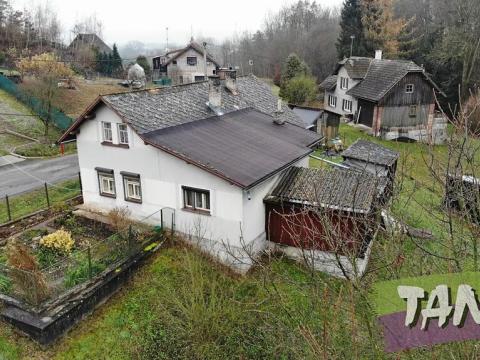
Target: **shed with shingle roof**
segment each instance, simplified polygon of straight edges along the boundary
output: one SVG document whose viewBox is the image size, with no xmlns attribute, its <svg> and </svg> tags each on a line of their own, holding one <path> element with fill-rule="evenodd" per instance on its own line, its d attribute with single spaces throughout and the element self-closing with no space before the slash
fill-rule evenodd
<svg viewBox="0 0 480 360">
<path fill-rule="evenodd" d="M 373 237 L 374 229 L 378 224 L 375 217 L 377 206 L 377 179 L 370 174 L 357 171 L 334 169 L 320 169 L 292 167 L 268 196 L 264 199 L 267 209 L 267 234 L 269 241 L 280 244 L 299 248 L 319 250 L 343 255 L 347 252 L 354 251 L 361 257 Z"/>
</svg>

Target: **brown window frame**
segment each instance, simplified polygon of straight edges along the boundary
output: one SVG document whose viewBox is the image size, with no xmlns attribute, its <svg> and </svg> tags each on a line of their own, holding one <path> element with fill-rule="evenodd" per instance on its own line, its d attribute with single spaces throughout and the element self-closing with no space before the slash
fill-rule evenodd
<svg viewBox="0 0 480 360">
<path fill-rule="evenodd" d="M 117 194 L 115 178 L 114 171 L 113 169 L 109 169 L 101 168 L 98 167 L 94 169 L 97 171 L 97 176 L 99 191 L 100 196 L 112 198 L 116 198 Z M 108 177 L 112 179 L 113 181 L 113 186 L 114 194 L 106 192 L 103 191 L 103 190 L 101 178 L 103 177 Z"/>
<path fill-rule="evenodd" d="M 210 190 L 195 188 L 194 187 L 182 186 L 183 210 L 194 212 L 207 215 L 211 215 L 211 201 Z M 205 202 L 208 207 L 196 207 L 197 197 L 198 194 L 206 196 Z M 188 196 L 187 195 L 188 192 L 192 193 L 193 199 L 193 205 L 188 205 L 187 200 Z"/>
<path fill-rule="evenodd" d="M 143 194 L 141 180 L 140 174 L 138 174 L 127 172 L 123 172 L 123 171 L 119 173 L 122 175 L 122 180 L 124 195 L 124 200 L 129 202 L 142 204 L 143 200 Z M 139 199 L 132 197 L 128 196 L 128 181 L 133 181 L 138 182 L 140 197 Z"/>
</svg>

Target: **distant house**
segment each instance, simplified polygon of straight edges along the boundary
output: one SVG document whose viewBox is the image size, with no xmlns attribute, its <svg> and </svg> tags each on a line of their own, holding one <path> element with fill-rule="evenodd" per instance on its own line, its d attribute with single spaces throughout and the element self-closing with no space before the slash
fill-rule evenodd
<svg viewBox="0 0 480 360">
<path fill-rule="evenodd" d="M 165 55 L 153 57 L 152 61 L 153 77 L 154 80 L 161 78 L 169 78 L 174 85 L 191 83 L 206 80 L 206 76 L 215 75 L 217 69 L 220 65 L 211 55 L 207 53 L 203 46 L 197 43 L 192 39 L 190 43 L 184 48 L 167 52 Z"/>
<path fill-rule="evenodd" d="M 377 51 L 376 58 L 354 57 L 347 58 L 339 62 L 333 74 L 326 78 L 319 86 L 325 90 L 325 109 L 339 116 L 370 128 L 373 135 L 388 139 L 407 139 L 432 143 L 442 143 L 446 137 L 446 120 L 436 110 L 435 94 L 443 94 L 421 67 L 410 61 L 382 59 L 381 51 Z"/>
<path fill-rule="evenodd" d="M 98 35 L 94 34 L 78 34 L 71 43 L 67 49 L 71 52 L 76 52 L 84 49 L 88 49 L 97 51 L 103 53 L 109 54 L 113 51 Z"/>
<path fill-rule="evenodd" d="M 266 246 L 266 214 L 263 199 L 292 166 L 308 167 L 310 155 L 322 138 L 317 134 L 304 129 L 302 121 L 285 105 L 278 109 L 278 103 L 269 86 L 253 76 L 237 77 L 230 75 L 223 81 L 213 75 L 209 80 L 191 84 L 100 96 L 62 136 L 61 141 L 72 134 L 76 134 L 84 203 L 84 208 L 105 213 L 117 207 L 128 207 L 134 219 L 152 224 L 171 227 L 205 251 L 241 271 L 247 270 L 252 263 L 252 256 L 258 255 Z"/>
</svg>

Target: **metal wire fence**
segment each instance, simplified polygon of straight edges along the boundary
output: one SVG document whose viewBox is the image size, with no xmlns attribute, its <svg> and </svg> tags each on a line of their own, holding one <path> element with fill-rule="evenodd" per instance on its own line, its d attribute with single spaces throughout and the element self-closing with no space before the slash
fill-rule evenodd
<svg viewBox="0 0 480 360">
<path fill-rule="evenodd" d="M 103 273 L 114 270 L 120 264 L 162 239 L 163 235 L 161 228 L 155 228 L 150 226 L 130 225 L 127 231 L 123 232 L 118 231 L 111 234 L 103 240 L 91 244 L 87 241 L 76 247 L 75 251 L 65 255 L 45 267 L 40 267 L 38 259 L 41 255 L 37 252 L 34 260 L 32 255 L 23 256 L 21 248 L 14 247 L 12 251 L 16 251 L 16 255 L 0 254 L 0 293 L 14 299 L 20 300 L 32 306 L 38 306 L 59 298 L 63 295 L 91 281 L 95 281 Z M 12 266 L 10 258 L 12 256 L 19 260 L 17 266 Z"/>
<path fill-rule="evenodd" d="M 3 89 L 32 110 L 38 116 L 43 119 L 49 119 L 57 127 L 61 130 L 65 130 L 73 123 L 73 119 L 68 116 L 58 109 L 50 106 L 46 106 L 42 101 L 26 93 L 17 86 L 13 81 L 2 75 L 0 75 L 0 89 Z"/>
<path fill-rule="evenodd" d="M 29 189 L 28 191 L 12 196 L 6 195 L 0 199 L 0 225 L 11 222 L 52 207 L 63 203 L 67 200 L 75 197 L 81 194 L 81 183 L 80 178 L 66 181 L 60 184 L 50 184 L 46 182 L 42 183 L 34 190 Z"/>
</svg>

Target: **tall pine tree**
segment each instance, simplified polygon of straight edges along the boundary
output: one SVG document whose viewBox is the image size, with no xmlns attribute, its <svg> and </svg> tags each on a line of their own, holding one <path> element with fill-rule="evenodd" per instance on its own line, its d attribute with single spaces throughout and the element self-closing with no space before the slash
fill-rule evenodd
<svg viewBox="0 0 480 360">
<path fill-rule="evenodd" d="M 350 56 L 352 41 L 351 37 L 354 36 L 352 55 L 355 56 L 365 56 L 372 55 L 367 53 L 365 46 L 364 30 L 362 20 L 362 11 L 361 0 L 345 0 L 343 6 L 341 13 L 341 20 L 340 25 L 341 29 L 339 37 L 336 44 L 339 60 Z"/>
<path fill-rule="evenodd" d="M 112 58 L 112 71 L 113 75 L 119 75 L 122 71 L 123 69 L 122 64 L 122 60 L 119 54 L 118 49 L 116 44 L 113 45 Z"/>
</svg>

